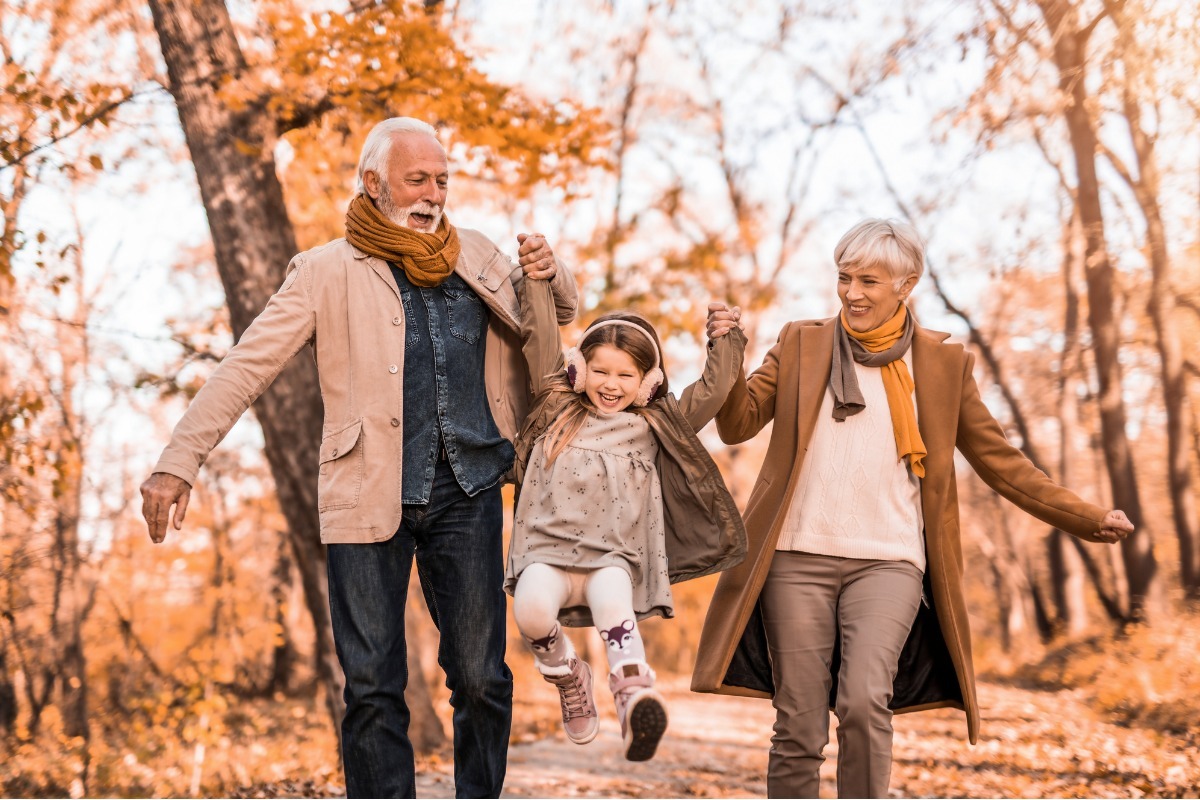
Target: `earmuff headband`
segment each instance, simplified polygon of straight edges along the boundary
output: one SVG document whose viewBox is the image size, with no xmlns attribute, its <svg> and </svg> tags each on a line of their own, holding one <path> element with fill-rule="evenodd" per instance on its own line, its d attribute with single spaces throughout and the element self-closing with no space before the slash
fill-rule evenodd
<svg viewBox="0 0 1200 800">
<path fill-rule="evenodd" d="M 656 360 L 651 369 L 660 368 L 662 359 L 659 352 L 657 343 L 649 332 L 641 326 L 635 323 L 621 319 L 610 319 L 595 323 L 586 329 L 580 341 L 581 345 L 590 333 L 603 327 L 618 325 L 628 327 L 636 330 L 650 341 Z"/>
<path fill-rule="evenodd" d="M 622 325 L 636 329 L 650 341 L 656 359 L 653 367 L 645 373 L 633 402 L 635 406 L 644 407 L 656 394 L 665 379 L 661 367 L 662 360 L 658 345 L 651 333 L 638 324 L 622 319 L 609 319 L 594 324 L 585 330 L 581 343 L 593 331 L 605 326 Z M 586 363 L 578 347 L 574 347 L 565 355 L 567 379 L 575 393 L 583 393 L 585 388 Z"/>
</svg>

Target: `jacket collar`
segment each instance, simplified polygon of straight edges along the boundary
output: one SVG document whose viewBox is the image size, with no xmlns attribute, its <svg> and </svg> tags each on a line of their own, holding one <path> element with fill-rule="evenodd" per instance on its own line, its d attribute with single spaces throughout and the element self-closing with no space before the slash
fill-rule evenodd
<svg viewBox="0 0 1200 800">
<path fill-rule="evenodd" d="M 916 324 L 911 349 L 919 430 L 928 450 L 931 445 L 930 436 L 940 445 L 947 434 L 952 448 L 955 432 L 946 430 L 944 425 L 937 425 L 935 421 L 956 418 L 955 409 L 946 405 L 957 402 L 957 394 L 939 391 L 936 387 L 957 384 L 953 375 L 946 372 L 955 368 L 954 363 L 938 357 L 939 345 L 949 337 L 948 333 L 926 329 Z M 830 378 L 834 336 L 839 317 L 805 323 L 801 329 L 798 397 L 799 401 L 800 441 L 806 443 L 810 440 Z"/>
<path fill-rule="evenodd" d="M 514 331 L 519 330 L 519 308 L 516 294 L 506 274 L 494 289 L 487 284 L 488 276 L 480 274 L 478 269 L 473 269 L 465 246 L 455 265 L 454 271 L 464 280 L 505 326 Z M 402 299 L 388 263 L 378 257 L 369 255 L 351 244 L 353 258 L 357 261 L 364 261 L 390 288 L 398 300 Z"/>
</svg>

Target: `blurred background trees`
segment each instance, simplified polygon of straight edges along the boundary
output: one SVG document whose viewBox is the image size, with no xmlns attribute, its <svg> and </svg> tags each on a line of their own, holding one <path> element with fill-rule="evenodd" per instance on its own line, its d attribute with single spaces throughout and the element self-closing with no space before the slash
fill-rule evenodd
<svg viewBox="0 0 1200 800">
<path fill-rule="evenodd" d="M 1200 521 L 1195 501 L 1200 364 L 1185 346 L 1200 334 L 1200 158 L 1193 138 L 1200 110 L 1200 20 L 1191 4 L 1117 0 L 983 0 L 971 5 L 751 1 L 726 8 L 677 0 L 531 2 L 504 9 L 478 2 L 22 0 L 0 6 L 0 605 L 0 778 L 6 794 L 227 794 L 257 781 L 295 779 L 308 794 L 340 781 L 333 738 L 340 705 L 315 511 L 315 453 L 322 413 L 311 360 L 300 356 L 205 466 L 185 529 L 157 548 L 147 542 L 136 491 L 186 402 L 279 284 L 292 253 L 340 235 L 360 145 L 370 124 L 389 115 L 418 115 L 441 128 L 452 159 L 451 215 L 514 251 L 516 231 L 542 230 L 574 269 L 584 293 L 583 322 L 612 307 L 634 306 L 659 323 L 676 387 L 699 374 L 704 308 L 713 297 L 743 306 L 755 366 L 785 320 L 833 313 L 832 243 L 860 216 L 904 216 L 929 240 L 929 272 L 916 302 L 923 325 L 948 330 L 977 351 L 986 399 L 1017 445 L 1049 473 L 1096 503 L 1125 509 L 1139 529 L 1120 549 L 1084 546 L 996 501 L 965 468 L 961 491 L 979 661 L 998 673 L 1040 668 L 1116 634 L 1131 648 L 1190 618 L 1200 587 Z M 409 619 L 416 731 L 426 753 L 445 742 L 445 692 L 436 663 L 436 636 L 415 592 Z M 647 626 L 652 658 L 661 671 L 687 674 L 712 581 L 676 587 L 677 620 Z M 553 710 L 514 639 L 511 660 L 522 684 L 515 737 L 553 730 Z M 760 465 L 763 441 L 727 449 L 705 433 L 735 495 L 744 499 Z M 1180 678 L 1165 690 L 1149 672 L 1127 686 L 1130 704 L 1170 704 L 1197 687 Z M 274 736 L 292 742 L 284 756 L 269 749 Z"/>
</svg>

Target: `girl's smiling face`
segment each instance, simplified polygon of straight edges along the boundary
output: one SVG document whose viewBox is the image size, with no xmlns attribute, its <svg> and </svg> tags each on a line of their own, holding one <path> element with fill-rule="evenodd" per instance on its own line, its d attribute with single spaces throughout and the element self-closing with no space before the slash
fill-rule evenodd
<svg viewBox="0 0 1200 800">
<path fill-rule="evenodd" d="M 586 363 L 587 371 L 584 391 L 596 409 L 602 414 L 611 414 L 625 410 L 633 403 L 643 378 L 643 374 L 630 354 L 610 344 L 601 344 L 593 349 Z"/>
</svg>

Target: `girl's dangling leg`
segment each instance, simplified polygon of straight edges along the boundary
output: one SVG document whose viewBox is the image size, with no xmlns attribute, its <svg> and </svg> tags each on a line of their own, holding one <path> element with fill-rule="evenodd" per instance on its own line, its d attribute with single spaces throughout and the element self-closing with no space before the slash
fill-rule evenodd
<svg viewBox="0 0 1200 800">
<path fill-rule="evenodd" d="M 663 698 L 654 690 L 655 674 L 646 661 L 644 644 L 637 624 L 632 598 L 632 585 L 629 574 L 622 568 L 606 567 L 595 571 L 587 579 L 586 596 L 595 623 L 606 645 L 610 668 L 609 681 L 622 730 L 626 759 L 634 761 L 648 760 L 652 757 L 667 725 L 667 717 Z"/>
<path fill-rule="evenodd" d="M 577 656 L 571 642 L 557 621 L 558 612 L 566 603 L 570 594 L 570 581 L 564 570 L 538 563 L 530 565 L 522 572 L 514 591 L 514 616 L 517 626 L 533 653 L 536 666 L 546 680 L 558 688 L 565 732 L 572 742 L 584 744 L 593 740 L 598 732 L 598 713 L 594 702 L 592 673 L 587 663 Z"/>
</svg>

